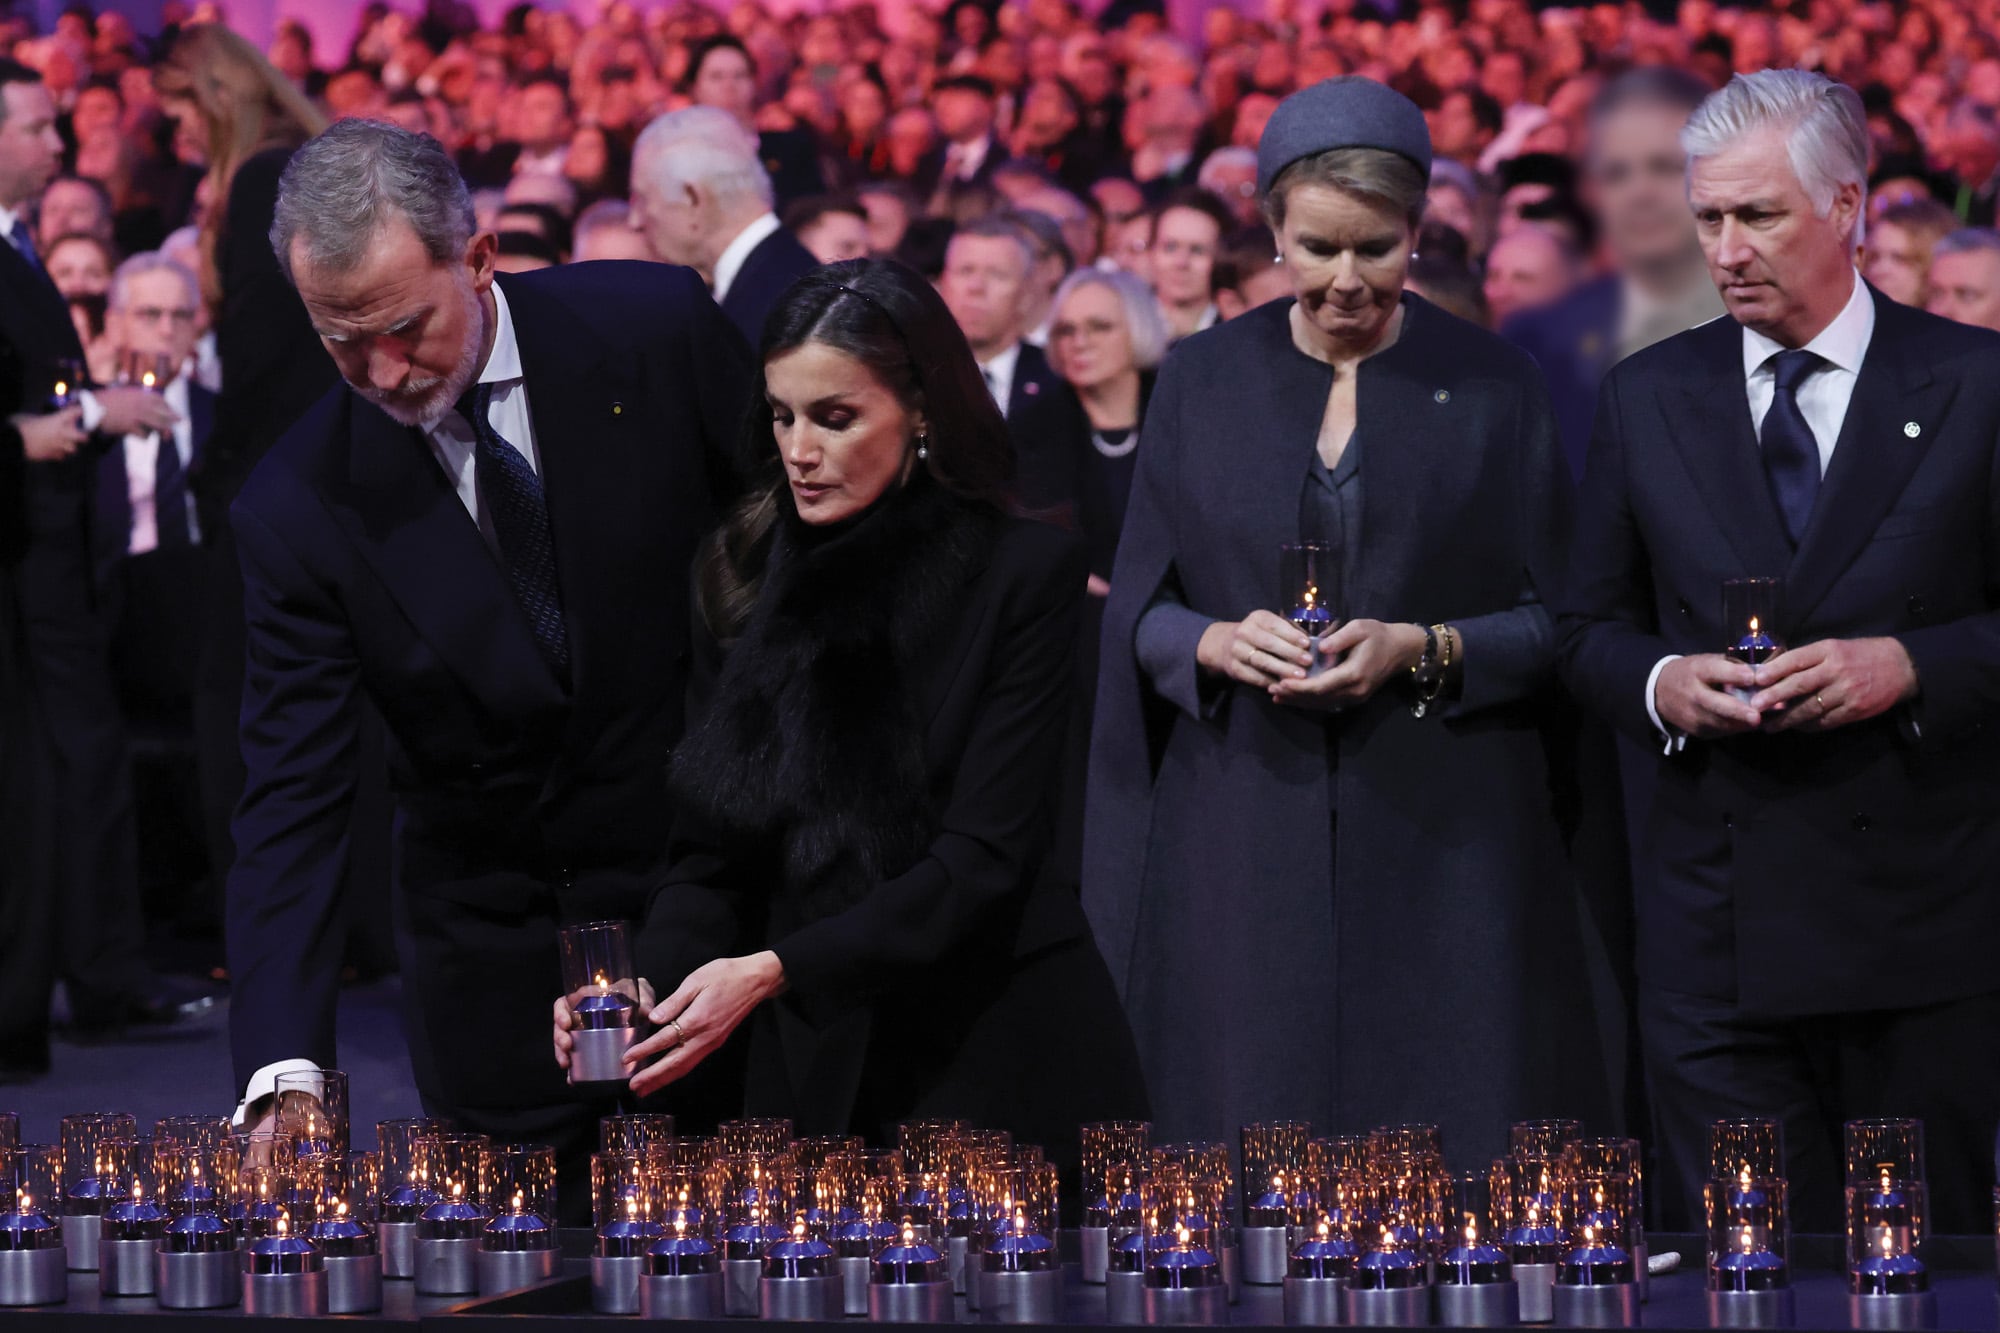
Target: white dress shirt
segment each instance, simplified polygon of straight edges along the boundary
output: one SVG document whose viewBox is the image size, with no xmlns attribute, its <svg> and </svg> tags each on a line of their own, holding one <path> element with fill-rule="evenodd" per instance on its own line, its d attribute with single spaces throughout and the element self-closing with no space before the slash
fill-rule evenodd
<svg viewBox="0 0 2000 1333">
<path fill-rule="evenodd" d="M 729 243 L 717 259 L 711 284 L 712 297 L 718 304 L 722 302 L 751 252 L 766 239 L 780 229 L 781 224 L 775 213 L 767 212 L 753 221 Z"/>
<path fill-rule="evenodd" d="M 496 385 L 488 418 L 501 437 L 523 455 L 539 476 L 538 454 L 516 336 L 505 294 L 497 282 L 491 289 L 495 303 L 494 342 L 476 382 Z M 498 553 L 497 536 L 480 503 L 476 482 L 476 444 L 470 425 L 455 409 L 425 432 L 425 440 L 491 549 Z M 306 1059 L 288 1059 L 260 1068 L 250 1079 L 234 1116 L 236 1124 L 244 1124 L 253 1104 L 273 1094 L 278 1074 L 314 1070 L 318 1066 Z"/>
<path fill-rule="evenodd" d="M 990 360 L 979 363 L 979 367 L 990 391 L 1003 416 L 1007 413 L 1011 397 L 1011 391 L 1020 356 L 1021 344 L 1017 339 Z"/>
<path fill-rule="evenodd" d="M 169 439 L 150 432 L 123 436 L 122 447 L 131 519 L 126 549 L 128 555 L 136 556 L 153 552 L 159 544 L 155 489 L 159 450 Z M 194 458 L 188 384 L 185 373 L 167 384 L 162 396 L 179 418 L 170 435 L 170 446 L 178 452 L 184 477 Z M 190 537 L 197 542 L 201 539 L 192 492 L 183 495 Z"/>
<path fill-rule="evenodd" d="M 1854 273 L 1850 296 L 1840 313 L 1802 349 L 1815 353 L 1826 363 L 1815 369 L 1796 389 L 1797 403 L 1817 445 L 1822 478 L 1828 469 L 1875 326 L 1874 301 L 1858 273 Z M 1759 436 L 1775 395 L 1775 357 L 1789 348 L 1747 327 L 1743 329 L 1743 367 L 1753 431 Z M 1680 655 L 1668 655 L 1655 664 L 1647 680 L 1645 697 L 1649 719 L 1663 738 L 1668 754 L 1685 747 L 1686 736 L 1667 729 L 1656 708 L 1656 684 L 1665 666 Z M 1761 575 L 1779 571 L 1755 571 Z"/>
<path fill-rule="evenodd" d="M 971 143 L 951 143 L 947 147 L 944 177 L 947 181 L 967 182 L 973 179 L 981 169 L 992 148 L 993 137 L 989 134 Z"/>
<path fill-rule="evenodd" d="M 492 427 L 523 456 L 539 477 L 539 459 L 514 327 L 504 293 L 497 283 L 491 288 L 495 301 L 495 326 L 493 344 L 476 382 L 495 385 L 489 416 Z M 454 409 L 425 432 L 426 440 L 458 496 L 492 550 L 499 551 L 497 535 L 479 497 L 476 480 L 476 441 L 470 424 Z"/>
</svg>

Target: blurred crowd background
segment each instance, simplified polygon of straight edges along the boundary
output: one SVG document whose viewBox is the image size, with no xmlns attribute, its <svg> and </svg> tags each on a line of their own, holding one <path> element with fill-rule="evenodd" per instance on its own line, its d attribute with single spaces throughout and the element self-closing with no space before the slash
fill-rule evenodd
<svg viewBox="0 0 2000 1333">
<path fill-rule="evenodd" d="M 379 118 L 434 135 L 455 154 L 508 271 L 613 257 L 692 264 L 754 341 L 751 251 L 775 242 L 800 260 L 765 274 L 764 306 L 804 262 L 893 254 L 938 283 L 1017 433 L 1088 436 L 1100 478 L 1047 483 L 1075 499 L 1103 591 L 1152 370 L 1176 340 L 1291 291 L 1255 197 L 1255 146 L 1281 97 L 1340 74 L 1363 74 L 1401 90 L 1425 110 L 1438 157 L 1411 286 L 1440 305 L 1529 346 L 1549 378 L 1572 458 L 1580 459 L 1598 376 L 1622 355 L 1721 312 L 1683 197 L 1677 129 L 1696 100 L 1736 71 L 1807 66 L 1856 87 L 1869 111 L 1875 161 L 1861 269 L 1890 298 L 2000 330 L 2000 0 L 1802 1 L 1736 9 L 1701 0 L 1543 8 L 1524 0 L 1246 1 L 1174 27 L 1160 0 L 1117 0 L 1089 13 L 1068 0 L 956 1 L 943 9 L 835 1 L 783 13 L 756 2 L 516 6 L 485 26 L 459 0 L 434 0 L 419 14 L 371 2 L 355 11 L 351 39 L 333 50 L 290 20 L 263 47 L 232 31 L 226 5 L 167 3 L 160 32 L 75 4 L 45 30 L 0 3 L 0 52 L 38 72 L 57 110 L 62 170 L 21 212 L 42 262 L 67 302 L 95 384 L 116 384 L 141 355 L 173 364 L 193 488 L 225 505 L 231 484 L 203 454 L 206 402 L 235 372 L 213 338 L 228 277 L 217 254 L 234 171 L 257 154 L 345 116 Z M 229 775 L 204 772 L 196 732 L 198 580 L 158 561 L 139 595 L 108 599 L 113 673 L 133 763 L 140 886 L 153 936 L 177 939 L 176 971 L 220 969 L 219 909 Z M 212 525 L 157 506 L 152 487 L 186 486 L 177 466 L 139 477 L 114 450 L 108 491 L 123 505 L 103 552 L 105 586 L 121 584 L 120 562 L 190 541 Z M 358 971 L 391 965 L 379 920 L 356 937 Z"/>
</svg>

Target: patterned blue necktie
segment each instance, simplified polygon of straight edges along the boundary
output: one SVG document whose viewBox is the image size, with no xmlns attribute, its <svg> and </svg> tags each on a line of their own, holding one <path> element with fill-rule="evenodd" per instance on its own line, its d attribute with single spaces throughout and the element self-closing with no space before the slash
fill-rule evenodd
<svg viewBox="0 0 2000 1333">
<path fill-rule="evenodd" d="M 491 518 L 512 590 L 529 621 L 537 646 L 560 680 L 568 682 L 570 653 L 560 599 L 550 520 L 539 479 L 525 457 L 492 427 L 489 417 L 494 385 L 480 382 L 459 399 L 457 408 L 473 428 L 476 440 L 475 478 L 479 495 Z"/>
<path fill-rule="evenodd" d="M 154 507 L 158 547 L 162 549 L 182 548 L 192 544 L 192 533 L 188 511 L 188 481 L 173 431 L 156 432 L 158 451 L 154 475 Z"/>
<path fill-rule="evenodd" d="M 1796 549 L 1806 528 L 1822 478 L 1818 445 L 1797 401 L 1796 392 L 1806 378 L 1826 363 L 1817 354 L 1803 350 L 1788 350 L 1774 356 L 1775 382 L 1773 401 L 1763 423 L 1760 438 L 1762 460 L 1770 492 L 1782 516 L 1790 543 Z"/>
</svg>

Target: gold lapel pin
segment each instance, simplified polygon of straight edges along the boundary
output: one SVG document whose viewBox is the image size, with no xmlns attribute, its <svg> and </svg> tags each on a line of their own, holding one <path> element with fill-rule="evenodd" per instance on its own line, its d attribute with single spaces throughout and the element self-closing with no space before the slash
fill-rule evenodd
<svg viewBox="0 0 2000 1333">
<path fill-rule="evenodd" d="M 611 411 L 614 416 L 622 415 L 623 407 L 622 402 L 614 402 L 611 406 Z"/>
</svg>

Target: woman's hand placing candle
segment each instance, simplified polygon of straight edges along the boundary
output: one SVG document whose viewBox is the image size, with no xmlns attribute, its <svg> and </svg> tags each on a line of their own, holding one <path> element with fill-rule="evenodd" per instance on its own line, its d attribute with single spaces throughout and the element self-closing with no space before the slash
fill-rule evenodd
<svg viewBox="0 0 2000 1333">
<path fill-rule="evenodd" d="M 648 1096 L 685 1075 L 727 1040 L 734 1030 L 760 1003 L 784 991 L 785 981 L 782 964 L 776 953 L 768 950 L 748 956 L 713 960 L 691 972 L 676 991 L 650 1010 L 647 1018 L 660 1029 L 626 1053 L 625 1062 L 637 1070 L 629 1084 L 635 1093 Z M 663 1057 L 649 1067 L 636 1068 L 655 1055 Z"/>
<path fill-rule="evenodd" d="M 570 1034 L 575 1025 L 575 1016 L 568 995 L 554 1001 L 554 1025 L 553 1038 L 556 1063 L 567 1072 L 569 1067 L 573 1041 Z M 657 1003 L 648 979 L 637 978 L 638 1007 L 649 1010 Z M 616 984 L 623 988 L 622 980 Z"/>
<path fill-rule="evenodd" d="M 1272 701 L 1309 709 L 1332 710 L 1365 703 L 1391 678 L 1408 673 L 1421 660 L 1426 641 L 1423 631 L 1413 624 L 1380 622 L 1375 620 L 1350 620 L 1320 639 L 1320 654 L 1331 664 L 1316 677 L 1278 680 L 1269 690 Z"/>
</svg>

